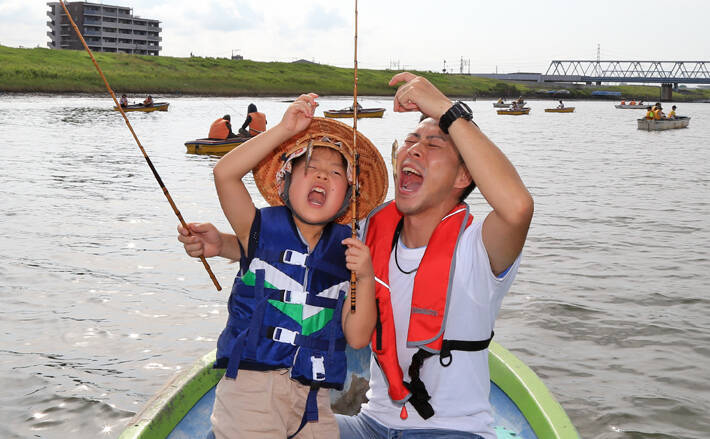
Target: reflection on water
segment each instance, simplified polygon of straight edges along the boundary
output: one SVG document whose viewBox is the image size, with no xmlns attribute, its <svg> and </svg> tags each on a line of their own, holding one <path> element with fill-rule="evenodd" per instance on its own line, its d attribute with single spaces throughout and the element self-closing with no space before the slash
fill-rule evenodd
<svg viewBox="0 0 710 439">
<path fill-rule="evenodd" d="M 535 198 L 536 211 L 518 278 L 504 303 L 496 328 L 497 340 L 517 354 L 545 380 L 585 438 L 705 438 L 709 430 L 710 388 L 704 367 L 710 356 L 710 304 L 706 294 L 710 286 L 709 168 L 706 147 L 710 135 L 710 106 L 680 103 L 679 113 L 693 116 L 690 128 L 663 132 L 636 131 L 635 110 L 615 110 L 610 102 L 575 102 L 575 114 L 543 113 L 550 102 L 530 102 L 531 115 L 518 117 L 496 116 L 490 101 L 471 102 L 476 122 L 512 160 Z M 226 318 L 224 302 L 237 267 L 225 261 L 210 261 L 225 291 L 217 293 L 199 262 L 186 257 L 175 239 L 177 221 L 110 98 L 73 96 L 3 95 L 0 99 L 1 224 L 0 241 L 1 346 L 0 395 L 0 437 L 115 437 L 131 417 L 172 375 L 212 348 Z M 184 141 L 205 136 L 212 121 L 226 113 L 240 126 L 250 102 L 256 102 L 273 127 L 288 104 L 283 98 L 172 98 L 169 113 L 129 113 L 133 126 L 187 221 L 211 221 L 228 231 L 211 179 L 215 157 L 185 155 Z M 417 115 L 386 112 L 383 119 L 361 119 L 357 126 L 378 146 L 389 166 L 392 139 L 401 138 L 416 124 Z M 489 209 L 477 191 L 469 200 L 477 220 L 484 218 Z M 321 99 L 323 109 L 350 106 L 350 97 Z M 363 98 L 363 106 L 392 108 L 389 99 Z M 250 177 L 247 182 L 258 206 L 264 205 Z"/>
</svg>

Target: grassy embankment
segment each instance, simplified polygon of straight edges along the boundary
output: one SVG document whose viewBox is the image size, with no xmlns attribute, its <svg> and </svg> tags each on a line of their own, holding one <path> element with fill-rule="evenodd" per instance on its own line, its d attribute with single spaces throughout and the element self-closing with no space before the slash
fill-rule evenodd
<svg viewBox="0 0 710 439">
<path fill-rule="evenodd" d="M 310 91 L 323 95 L 348 95 L 352 93 L 352 70 L 317 64 L 264 62 L 194 57 L 190 58 L 159 57 L 103 53 L 94 55 L 114 90 L 122 93 L 159 94 L 170 93 L 235 96 L 291 96 Z M 104 93 L 105 88 L 87 54 L 82 51 L 68 51 L 37 48 L 31 49 L 19 49 L 0 46 L 0 91 L 19 92 Z M 542 91 L 555 87 L 548 84 L 543 85 L 514 83 L 462 75 L 416 72 L 428 78 L 449 96 L 514 97 L 521 95 L 529 97 L 550 97 Z M 571 93 L 564 98 L 588 98 L 593 90 L 620 90 L 627 98 L 643 98 L 647 100 L 658 100 L 659 87 L 640 86 L 578 87 L 565 85 Z M 359 94 L 390 96 L 395 90 L 387 85 L 394 71 L 359 69 Z M 710 99 L 710 90 L 691 89 L 686 92 L 674 92 L 674 100 Z"/>
</svg>

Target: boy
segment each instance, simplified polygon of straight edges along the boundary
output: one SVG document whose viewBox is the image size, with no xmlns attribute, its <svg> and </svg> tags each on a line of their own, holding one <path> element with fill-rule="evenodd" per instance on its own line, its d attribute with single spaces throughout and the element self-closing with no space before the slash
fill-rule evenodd
<svg viewBox="0 0 710 439">
<path fill-rule="evenodd" d="M 331 412 L 328 392 L 318 392 L 319 387 L 342 389 L 346 370 L 345 341 L 355 348 L 366 347 L 375 325 L 374 275 L 367 247 L 361 241 L 351 238 L 350 228 L 344 225 L 350 220 L 349 200 L 352 193 L 353 160 L 352 129 L 342 123 L 313 117 L 317 94 L 307 94 L 299 97 L 286 111 L 281 122 L 270 130 L 250 140 L 221 159 L 214 168 L 215 183 L 222 208 L 236 234 L 238 253 L 229 255 L 240 260 L 240 271 L 229 299 L 229 320 L 219 339 L 215 367 L 228 369 L 217 387 L 212 419 L 213 430 L 217 438 L 338 438 L 337 425 Z M 387 172 L 382 158 L 365 136 L 357 135 L 360 170 L 360 212 L 363 217 L 383 200 L 387 190 Z M 257 210 L 242 179 L 252 169 L 257 187 L 271 207 Z M 356 313 L 344 304 L 350 278 L 349 269 L 357 274 L 357 294 Z M 199 227 L 192 224 L 193 242 L 201 240 Z M 213 256 L 207 254 L 208 239 L 204 239 L 206 256 Z"/>
</svg>

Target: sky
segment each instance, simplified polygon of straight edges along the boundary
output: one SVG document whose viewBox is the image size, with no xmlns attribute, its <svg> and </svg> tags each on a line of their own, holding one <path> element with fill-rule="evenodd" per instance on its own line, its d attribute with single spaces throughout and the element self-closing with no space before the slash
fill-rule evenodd
<svg viewBox="0 0 710 439">
<path fill-rule="evenodd" d="M 358 0 L 358 59 L 360 68 L 433 70 L 460 71 L 462 58 L 466 63 L 464 73 L 545 72 L 553 59 L 596 59 L 598 46 L 601 59 L 640 60 L 710 60 L 710 38 L 706 30 L 710 9 L 710 0 L 692 0 L 678 2 L 663 0 L 597 0 L 593 2 L 547 0 L 531 1 L 507 0 L 407 0 Z M 160 20 L 162 28 L 162 56 L 183 56 L 228 57 L 235 53 L 256 61 L 291 61 L 303 59 L 341 67 L 353 67 L 354 0 L 96 0 L 100 3 L 132 7 L 135 16 Z M 12 47 L 47 47 L 48 7 L 43 0 L 0 0 L 0 44 Z"/>
</svg>

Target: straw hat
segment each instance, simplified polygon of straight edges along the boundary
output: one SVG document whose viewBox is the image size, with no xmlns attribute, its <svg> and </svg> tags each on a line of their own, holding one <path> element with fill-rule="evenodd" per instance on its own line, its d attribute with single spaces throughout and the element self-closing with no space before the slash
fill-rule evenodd
<svg viewBox="0 0 710 439">
<path fill-rule="evenodd" d="M 257 165 L 253 170 L 254 180 L 264 199 L 272 206 L 284 205 L 279 189 L 285 173 L 290 173 L 290 161 L 306 152 L 310 143 L 312 147 L 328 147 L 341 153 L 348 163 L 348 181 L 352 182 L 354 161 L 353 128 L 339 121 L 314 116 L 307 129 L 295 135 L 281 144 Z M 388 185 L 388 176 L 384 160 L 371 141 L 358 131 L 357 136 L 357 151 L 359 155 L 359 193 L 358 220 L 366 217 L 372 209 L 382 204 L 387 193 Z M 336 222 L 347 225 L 352 219 L 352 209 L 348 208 L 343 215 L 337 218 Z"/>
</svg>

